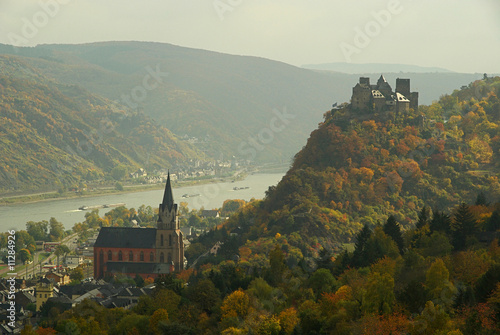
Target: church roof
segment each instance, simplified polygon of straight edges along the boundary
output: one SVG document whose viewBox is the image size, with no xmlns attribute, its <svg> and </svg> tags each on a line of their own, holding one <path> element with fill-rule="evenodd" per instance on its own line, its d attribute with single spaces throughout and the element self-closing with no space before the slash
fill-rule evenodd
<svg viewBox="0 0 500 335">
<path fill-rule="evenodd" d="M 142 262 L 138 263 L 132 262 L 106 262 L 107 272 L 114 273 L 142 274 L 165 274 L 170 272 L 170 266 L 166 263 L 150 263 Z"/>
<path fill-rule="evenodd" d="M 170 178 L 170 174 L 168 172 L 168 175 L 162 203 L 160 206 L 162 210 L 166 205 L 166 209 L 167 207 L 169 211 L 171 211 L 174 205 L 174 203 L 172 191 Z"/>
<path fill-rule="evenodd" d="M 156 228 L 141 228 L 119 227 L 102 227 L 94 246 L 95 247 L 124 248 L 154 248 L 156 240 Z"/>
</svg>

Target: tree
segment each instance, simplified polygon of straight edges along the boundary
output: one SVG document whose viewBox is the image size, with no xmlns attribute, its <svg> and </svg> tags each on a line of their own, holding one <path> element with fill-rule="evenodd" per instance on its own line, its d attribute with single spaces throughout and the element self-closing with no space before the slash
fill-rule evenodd
<svg viewBox="0 0 500 335">
<path fill-rule="evenodd" d="M 122 179 L 126 176 L 127 172 L 127 167 L 123 165 L 118 165 L 111 170 L 111 177 L 117 181 L 123 180 Z"/>
<path fill-rule="evenodd" d="M 156 310 L 150 318 L 149 321 L 149 332 L 155 335 L 161 335 L 162 333 L 159 328 L 159 323 L 168 321 L 168 313 L 165 309 L 161 308 L 157 310 Z"/>
<path fill-rule="evenodd" d="M 444 213 L 437 210 L 433 210 L 433 217 L 430 223 L 430 228 L 432 232 L 437 231 L 443 232 L 447 234 L 451 233 L 451 220 L 450 215 Z"/>
<path fill-rule="evenodd" d="M 489 204 L 486 198 L 486 196 L 482 190 L 477 196 L 475 203 L 476 206 L 489 206 Z"/>
<path fill-rule="evenodd" d="M 70 252 L 69 248 L 65 245 L 63 244 L 61 244 L 57 246 L 54 253 L 57 257 L 57 269 L 59 272 L 59 262 L 60 256 L 64 255 L 64 256 Z"/>
<path fill-rule="evenodd" d="M 399 250 L 396 244 L 393 239 L 384 233 L 382 227 L 379 226 L 375 228 L 373 233 L 367 241 L 364 250 L 365 251 L 364 258 L 366 266 L 371 264 L 375 262 L 379 259 L 385 256 L 392 258 L 396 258 L 400 255 Z"/>
<path fill-rule="evenodd" d="M 317 297 L 320 297 L 322 293 L 327 292 L 327 293 L 335 291 L 336 280 L 329 270 L 325 269 L 318 269 L 313 273 L 309 279 L 309 285 L 315 292 Z"/>
<path fill-rule="evenodd" d="M 212 281 L 207 279 L 205 279 L 200 281 L 195 285 L 189 287 L 187 296 L 191 302 L 196 303 L 201 310 L 205 311 L 210 313 L 214 311 L 216 307 L 221 301 L 220 296 L 220 291 L 217 289 Z"/>
<path fill-rule="evenodd" d="M 426 288 L 429 292 L 430 297 L 435 301 L 437 301 L 443 304 L 448 307 L 453 303 L 454 295 L 456 291 L 454 286 L 449 280 L 449 272 L 444 263 L 442 259 L 438 258 L 431 265 L 426 274 Z"/>
<path fill-rule="evenodd" d="M 276 244 L 273 250 L 269 253 L 270 275 L 271 276 L 268 281 L 272 283 L 277 284 L 281 283 L 284 272 L 286 270 L 285 257 L 283 253 L 279 244 Z"/>
<path fill-rule="evenodd" d="M 82 282 L 80 281 L 84 279 L 84 273 L 82 268 L 78 267 L 74 269 L 73 269 L 70 274 L 70 279 L 75 282 Z"/>
<path fill-rule="evenodd" d="M 383 229 L 384 233 L 391 237 L 394 241 L 398 247 L 399 250 L 402 255 L 404 247 L 404 242 L 400 227 L 398 223 L 393 215 L 390 215 L 383 227 Z"/>
<path fill-rule="evenodd" d="M 245 318 L 249 311 L 250 304 L 250 300 L 247 294 L 241 290 L 235 291 L 227 296 L 223 301 L 221 307 L 222 319 L 239 318 Z"/>
<path fill-rule="evenodd" d="M 48 222 L 44 220 L 39 222 L 30 221 L 26 223 L 26 232 L 33 237 L 35 241 L 46 241 L 47 239 L 48 226 Z"/>
<path fill-rule="evenodd" d="M 19 251 L 19 256 L 24 265 L 27 262 L 32 260 L 32 256 L 29 250 L 24 248 Z"/>
<path fill-rule="evenodd" d="M 500 229 L 500 211 L 497 209 L 493 211 L 493 212 L 489 219 L 487 221 L 485 226 L 485 230 L 487 231 L 494 232 Z"/>
<path fill-rule="evenodd" d="M 51 217 L 49 221 L 50 229 L 49 234 L 52 241 L 59 241 L 64 237 L 65 233 L 63 224 L 55 219 L 56 218 Z"/>
<path fill-rule="evenodd" d="M 395 299 L 394 292 L 394 278 L 388 273 L 381 274 L 378 272 L 372 272 L 369 276 L 366 288 L 366 293 L 363 300 L 362 308 L 365 312 L 372 313 L 388 314 L 391 313 L 393 304 Z"/>
<path fill-rule="evenodd" d="M 429 211 L 427 207 L 425 205 L 421 210 L 418 215 L 418 220 L 416 224 L 416 228 L 419 229 L 429 223 L 429 217 L 428 213 Z"/>
<path fill-rule="evenodd" d="M 365 256 L 366 252 L 365 249 L 365 245 L 368 240 L 372 234 L 372 232 L 366 223 L 356 237 L 355 249 L 353 255 L 352 262 L 353 266 L 367 266 L 368 264 Z"/>
<path fill-rule="evenodd" d="M 452 225 L 452 243 L 456 251 L 457 250 L 463 250 L 466 245 L 466 239 L 474 233 L 476 224 L 476 220 L 468 205 L 463 202 L 458 208 L 455 214 L 454 219 Z"/>
</svg>

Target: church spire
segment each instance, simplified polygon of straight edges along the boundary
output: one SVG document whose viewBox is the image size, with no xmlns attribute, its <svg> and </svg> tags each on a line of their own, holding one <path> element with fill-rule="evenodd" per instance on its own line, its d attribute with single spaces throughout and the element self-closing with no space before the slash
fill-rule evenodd
<svg viewBox="0 0 500 335">
<path fill-rule="evenodd" d="M 171 211 L 174 205 L 174 203 L 171 185 L 170 176 L 169 172 L 168 171 L 168 175 L 162 203 L 160 206 L 163 209 L 167 208 L 170 212 Z"/>
</svg>

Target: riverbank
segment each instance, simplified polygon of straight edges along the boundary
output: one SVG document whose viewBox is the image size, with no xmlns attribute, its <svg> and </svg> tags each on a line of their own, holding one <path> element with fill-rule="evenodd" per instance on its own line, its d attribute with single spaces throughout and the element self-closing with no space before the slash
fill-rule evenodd
<svg viewBox="0 0 500 335">
<path fill-rule="evenodd" d="M 25 194 L 0 198 L 0 206 L 5 205 L 11 205 L 21 203 L 34 203 L 46 201 L 63 200 L 76 199 L 107 195 L 114 195 L 143 192 L 162 189 L 166 186 L 162 183 L 155 184 L 123 185 L 123 189 L 119 190 L 110 186 L 95 189 L 91 191 L 75 193 L 71 192 L 60 193 L 56 191 L 39 193 Z M 226 177 L 203 178 L 192 180 L 185 180 L 172 182 L 174 188 L 223 182 L 234 180 L 242 180 L 250 173 L 254 173 L 261 172 L 257 169 L 248 171 L 244 170 L 237 170 L 232 176 Z"/>
</svg>

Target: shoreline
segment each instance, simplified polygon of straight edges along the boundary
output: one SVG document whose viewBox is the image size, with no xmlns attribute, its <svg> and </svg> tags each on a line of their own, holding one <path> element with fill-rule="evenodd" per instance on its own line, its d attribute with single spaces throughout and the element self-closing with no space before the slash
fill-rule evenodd
<svg viewBox="0 0 500 335">
<path fill-rule="evenodd" d="M 107 188 L 79 195 L 79 194 L 48 197 L 51 194 L 57 195 L 57 191 L 22 195 L 11 197 L 6 197 L 0 198 L 0 207 L 14 205 L 37 203 L 52 201 L 75 199 L 81 198 L 82 199 L 99 196 L 125 194 L 144 192 L 163 189 L 165 184 L 159 183 L 157 184 L 124 186 L 124 189 L 120 191 L 114 188 Z M 199 185 L 214 183 L 226 182 L 228 180 L 241 180 L 247 177 L 249 173 L 259 173 L 258 169 L 250 171 L 238 171 L 233 176 L 227 177 L 222 177 L 206 179 L 202 179 L 183 181 L 177 181 L 173 183 L 173 188 L 186 187 L 186 186 Z M 28 199 L 32 197 L 36 197 L 33 199 Z"/>
</svg>

